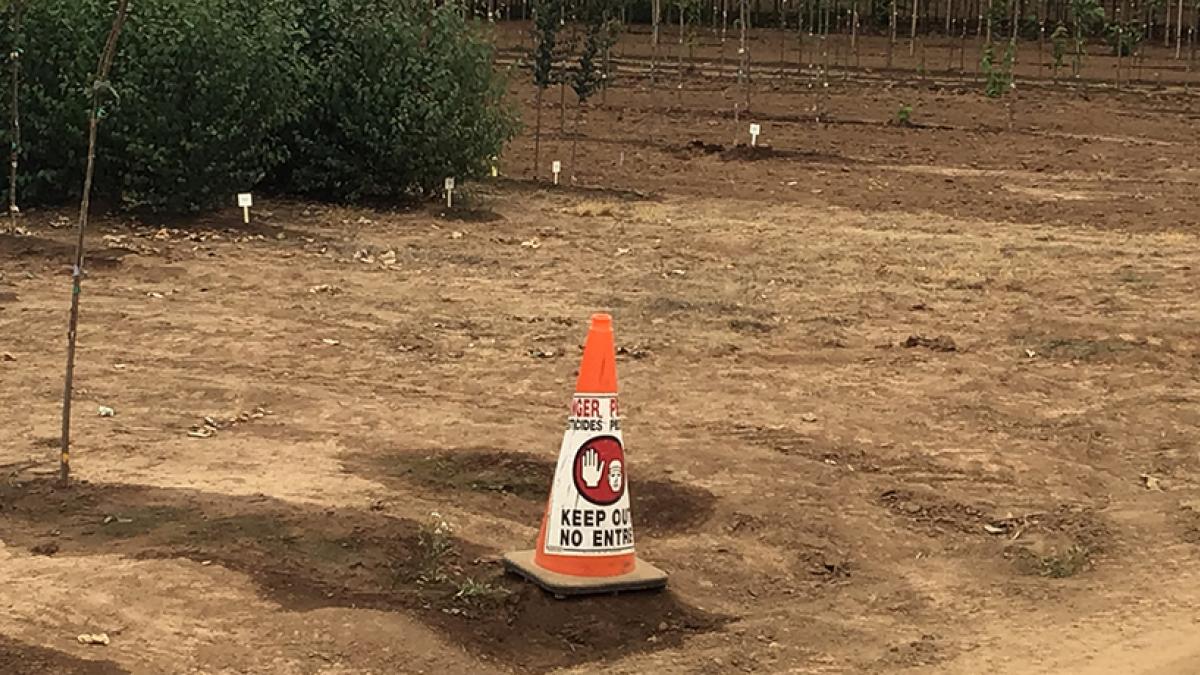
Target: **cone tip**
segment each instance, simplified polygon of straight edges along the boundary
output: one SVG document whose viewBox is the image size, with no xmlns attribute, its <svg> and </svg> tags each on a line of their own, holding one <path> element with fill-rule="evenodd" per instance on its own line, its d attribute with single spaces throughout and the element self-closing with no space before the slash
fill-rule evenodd
<svg viewBox="0 0 1200 675">
<path fill-rule="evenodd" d="M 607 313 L 596 313 L 592 315 L 591 322 L 591 328 L 594 330 L 611 330 L 612 328 L 613 320 L 611 315 Z"/>
</svg>

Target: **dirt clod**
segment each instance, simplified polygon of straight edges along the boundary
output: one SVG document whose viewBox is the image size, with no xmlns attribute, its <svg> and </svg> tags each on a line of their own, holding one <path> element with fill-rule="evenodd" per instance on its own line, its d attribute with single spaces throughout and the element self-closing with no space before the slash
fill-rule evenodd
<svg viewBox="0 0 1200 675">
<path fill-rule="evenodd" d="M 933 338 L 917 335 L 911 335 L 901 344 L 905 348 L 922 348 L 937 352 L 956 352 L 958 349 L 953 339 L 945 336 L 940 336 Z"/>
</svg>

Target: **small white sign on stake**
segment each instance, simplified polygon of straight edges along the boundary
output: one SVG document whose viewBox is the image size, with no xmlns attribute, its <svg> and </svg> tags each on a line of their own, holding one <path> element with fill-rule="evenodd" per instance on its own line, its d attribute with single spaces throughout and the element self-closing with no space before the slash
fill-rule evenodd
<svg viewBox="0 0 1200 675">
<path fill-rule="evenodd" d="M 554 175 L 554 185 L 557 186 L 560 184 L 561 162 L 556 160 L 552 164 L 552 171 Z"/>
<path fill-rule="evenodd" d="M 444 184 L 448 208 L 453 208 L 453 194 L 456 184 L 455 178 L 451 177 L 446 177 Z"/>
<path fill-rule="evenodd" d="M 761 126 L 756 123 L 750 125 L 751 144 L 752 148 L 757 146 L 757 140 L 761 132 Z"/>
<path fill-rule="evenodd" d="M 239 193 L 237 197 L 238 206 L 243 209 L 243 213 L 244 223 L 249 224 L 250 222 L 250 209 L 253 205 L 252 193 Z"/>
</svg>

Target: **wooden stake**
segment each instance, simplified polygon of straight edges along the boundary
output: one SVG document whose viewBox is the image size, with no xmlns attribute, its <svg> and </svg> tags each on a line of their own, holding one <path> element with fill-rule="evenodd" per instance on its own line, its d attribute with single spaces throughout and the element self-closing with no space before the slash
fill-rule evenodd
<svg viewBox="0 0 1200 675">
<path fill-rule="evenodd" d="M 85 235 L 90 211 L 90 195 L 93 185 L 101 93 L 111 88 L 107 80 L 116 56 L 118 40 L 127 16 L 129 0 L 119 0 L 115 13 L 113 24 L 100 58 L 96 74 L 91 87 L 91 105 L 89 111 L 88 151 L 72 275 L 72 292 L 68 331 L 68 342 L 62 415 L 61 453 L 59 482 L 62 487 L 68 487 L 70 476 L 70 427 L 77 331 L 85 249 Z"/>
</svg>

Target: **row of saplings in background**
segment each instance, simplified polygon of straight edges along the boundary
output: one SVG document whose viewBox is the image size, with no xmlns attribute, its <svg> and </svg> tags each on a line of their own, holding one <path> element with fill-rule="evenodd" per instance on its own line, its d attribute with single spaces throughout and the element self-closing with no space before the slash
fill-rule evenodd
<svg viewBox="0 0 1200 675">
<path fill-rule="evenodd" d="M 1137 27 L 1132 28 L 1105 24 L 1105 12 L 1096 0 L 1071 0 L 1070 12 L 1073 30 L 1060 23 L 1051 35 L 1054 78 L 1057 79 L 1068 54 L 1072 55 L 1072 72 L 1078 78 L 1085 49 L 1085 38 L 1099 26 L 1105 25 L 1105 30 L 1115 54 L 1129 56 L 1140 42 L 1142 31 Z M 984 92 L 989 98 L 1004 98 L 1015 86 L 1013 71 L 1016 57 L 1015 35 L 1008 43 L 998 62 L 995 46 L 989 42 L 984 45 L 980 61 L 980 70 L 985 77 Z M 903 105 L 897 110 L 896 123 L 902 126 L 912 126 L 912 106 Z M 1009 128 L 1013 125 L 1011 103 L 1006 101 L 1009 114 Z"/>
<path fill-rule="evenodd" d="M 95 196 L 106 205 L 186 211 L 227 203 L 231 195 L 253 185 L 294 194 L 337 199 L 388 198 L 437 193 L 446 175 L 481 176 L 517 129 L 516 113 L 503 102 L 505 77 L 494 72 L 492 47 L 477 25 L 451 6 L 437 7 L 424 0 L 139 0 L 132 5 L 111 80 L 104 93 Z M 12 128 L 3 129 L 5 146 L 17 139 L 18 188 L 22 203 L 62 203 L 79 195 L 86 153 L 84 140 L 95 58 L 112 22 L 110 0 L 9 0 L 0 27 L 0 45 L 10 56 L 10 73 L 16 76 L 20 136 L 14 140 Z"/>
</svg>

